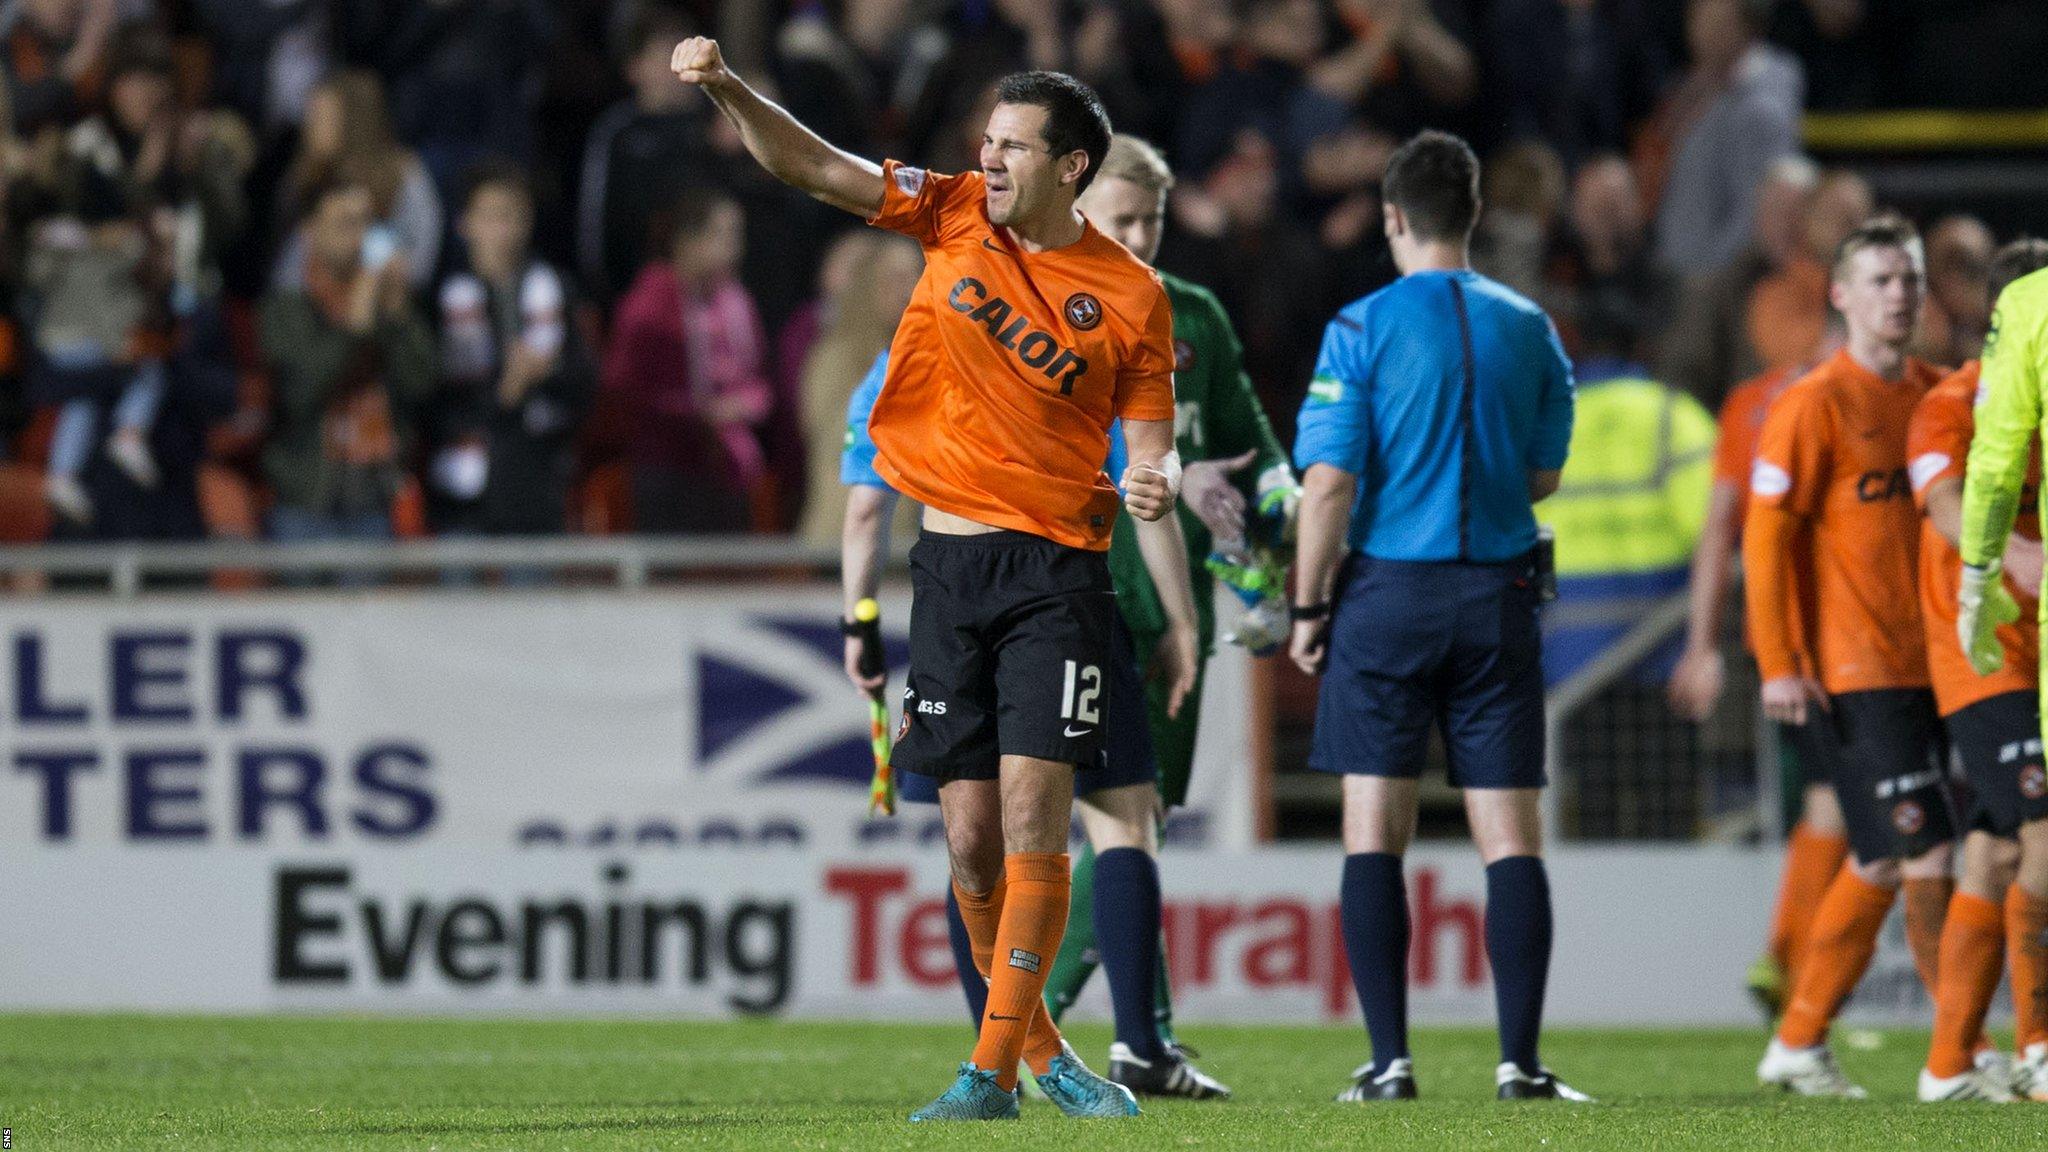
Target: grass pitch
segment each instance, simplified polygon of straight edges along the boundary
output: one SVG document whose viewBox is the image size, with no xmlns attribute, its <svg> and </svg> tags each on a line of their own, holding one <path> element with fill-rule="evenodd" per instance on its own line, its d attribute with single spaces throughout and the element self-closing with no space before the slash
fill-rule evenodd
<svg viewBox="0 0 2048 1152">
<path fill-rule="evenodd" d="M 1493 1037 L 1482 1030 L 1430 1030 L 1418 1034 L 1415 1054 L 1425 1100 L 1409 1105 L 1338 1106 L 1330 1102 L 1364 1049 L 1361 1029 L 1193 1027 L 1185 1031 L 1239 1098 L 1222 1104 L 1147 1102 L 1147 1115 L 1131 1121 L 1067 1121 L 1043 1101 L 1026 1101 L 1022 1122 L 910 1127 L 902 1117 L 944 1088 L 968 1048 L 966 1027 L 853 1024 L 74 1016 L 0 1016 L 0 1125 L 11 1129 L 14 1149 L 219 1148 L 342 1149 L 1069 1149 L 1162 1151 L 1182 1149 L 1736 1149 L 1937 1148 L 1975 1151 L 2048 1148 L 2048 1105 L 1916 1105 L 1911 1096 L 1926 1034 L 1884 1033 L 1875 1049 L 1842 1051 L 1845 1068 L 1874 1093 L 1869 1103 L 1797 1101 L 1757 1091 L 1751 1075 L 1766 1036 L 1759 1031 L 1560 1031 L 1546 1039 L 1546 1059 L 1572 1083 L 1603 1099 L 1596 1107 L 1492 1102 Z M 1109 1035 L 1101 1026 L 1078 1026 L 1069 1034 L 1087 1059 L 1101 1067 Z"/>
</svg>

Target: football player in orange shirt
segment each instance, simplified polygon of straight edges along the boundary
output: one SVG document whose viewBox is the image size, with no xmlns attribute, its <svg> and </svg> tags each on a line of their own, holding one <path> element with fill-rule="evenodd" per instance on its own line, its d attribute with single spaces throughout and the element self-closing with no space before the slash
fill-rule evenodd
<svg viewBox="0 0 2048 1152">
<path fill-rule="evenodd" d="M 1739 385 L 1724 400 L 1719 413 L 1713 484 L 1706 522 L 1694 556 L 1689 584 L 1690 614 L 1686 646 L 1668 682 L 1667 696 L 1675 713 L 1701 724 L 1713 713 L 1724 689 L 1725 667 L 1721 644 L 1724 610 L 1732 580 L 1731 564 L 1741 537 L 1750 476 L 1763 423 L 1771 403 L 1806 371 L 1774 367 Z M 1847 854 L 1846 830 L 1826 773 L 1827 759 L 1799 753 L 1800 728 L 1773 723 L 1781 767 L 1801 781 L 1799 817 L 1790 833 L 1766 951 L 1750 969 L 1746 985 L 1773 1021 L 1782 1010 L 1786 990 L 1792 985 L 1815 910 Z M 1838 317 L 1830 316 L 1820 352 L 1822 360 L 1833 355 L 1845 339 Z"/>
<path fill-rule="evenodd" d="M 1827 760 L 1853 854 L 1821 901 L 1787 1012 L 1758 1069 L 1759 1080 L 1807 1095 L 1863 1096 L 1836 1065 L 1826 1040 L 1828 1025 L 1869 964 L 1883 920 L 1904 884 L 1909 943 L 1930 991 L 1948 893 L 1949 845 L 1955 834 L 1917 594 L 1919 521 L 1907 476 L 1907 428 L 1914 408 L 1936 379 L 1936 370 L 1907 356 L 1924 287 L 1924 256 L 1912 226 L 1897 217 L 1878 217 L 1844 240 L 1831 271 L 1830 301 L 1847 322 L 1848 345 L 1782 394 L 1767 415 L 1752 475 L 1743 550 L 1749 628 L 1760 669 L 1762 707 L 1771 720 L 1803 727 L 1805 743 Z"/>
<path fill-rule="evenodd" d="M 1978 676 L 1961 646 L 1957 626 L 1961 560 L 1958 550 L 1965 467 L 1974 433 L 1980 365 L 1973 360 L 1928 393 L 1915 412 L 1909 434 L 1909 474 L 1926 519 L 1921 546 L 1920 589 L 1932 682 L 1940 711 L 1971 788 L 1973 803 L 1965 824 L 1961 873 L 1941 937 L 1932 1046 L 1917 1089 L 1922 1101 L 2048 1097 L 2041 1069 L 2048 1059 L 2048 1020 L 2042 1019 L 2044 941 L 2025 913 L 2048 892 L 2048 773 L 2044 771 L 2038 692 L 2039 662 L 2038 590 L 2044 561 L 2036 514 L 2041 465 L 2038 445 L 2019 496 L 2020 515 L 2002 557 L 2007 589 L 2025 612 L 1995 632 L 2004 663 L 1990 675 Z M 2013 971 L 2016 1047 L 2024 1058 L 2017 1072 L 1979 1038 L 2010 948 Z M 2048 264 L 2048 241 L 2022 240 L 2001 249 L 1990 264 L 1989 295 L 1994 302 L 2007 284 Z"/>
<path fill-rule="evenodd" d="M 1175 506 L 1182 468 L 1175 451 L 1171 306 L 1157 275 L 1075 209 L 1110 146 L 1110 124 L 1095 93 L 1065 74 L 1028 71 L 1003 78 L 982 141 L 979 171 L 947 176 L 891 161 L 879 166 L 827 144 L 727 69 L 714 40 L 695 37 L 677 45 L 671 63 L 678 78 L 706 92 L 766 171 L 816 198 L 919 241 L 927 264 L 893 341 L 884 386 L 869 419 L 881 477 L 924 506 L 922 535 L 912 550 L 911 666 L 895 766 L 938 779 L 957 902 L 989 991 L 977 1045 L 952 1086 L 911 1120 L 1015 1118 L 1019 1057 L 1068 1116 L 1135 1116 L 1132 1093 L 1086 1069 L 1049 1020 L 1041 992 L 1064 933 L 1071 881 L 1066 848 L 1076 772 L 1106 772 L 1102 715 L 1115 608 L 1106 556 L 1119 490 L 1102 471 L 1112 421 L 1121 418 L 1129 455 L 1122 502 L 1139 522 L 1142 546 L 1186 554 Z M 1197 668 L 1191 630 L 1186 643 L 1162 653 L 1161 674 L 1184 697 Z M 1160 592 L 1193 616 L 1184 563 L 1176 587 Z"/>
</svg>

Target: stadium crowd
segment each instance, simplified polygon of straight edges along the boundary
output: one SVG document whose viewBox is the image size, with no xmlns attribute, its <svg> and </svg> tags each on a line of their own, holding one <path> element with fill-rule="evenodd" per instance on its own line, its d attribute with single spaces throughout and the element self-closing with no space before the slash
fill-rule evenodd
<svg viewBox="0 0 2048 1152">
<path fill-rule="evenodd" d="M 1393 144 L 1424 125 L 1460 131 L 1487 156 L 1478 266 L 1549 308 L 1581 368 L 1636 364 L 1712 406 L 1740 379 L 1813 362 L 1826 328 L 1826 253 L 1874 208 L 1867 184 L 1799 155 L 1801 112 L 1872 104 L 2048 103 L 2040 70 L 2018 64 L 2048 49 L 2025 0 L 702 0 L 11 0 L 0 7 L 6 133 L 0 141 L 0 539 L 348 538 L 561 532 L 792 533 L 836 541 L 842 503 L 835 467 L 847 397 L 891 333 L 918 270 L 915 248 L 815 204 L 743 163 L 733 130 L 668 69 L 671 47 L 693 31 L 712 32 L 801 119 L 854 153 L 972 168 L 995 77 L 1022 62 L 1073 72 L 1101 91 L 1118 128 L 1159 142 L 1181 174 L 1160 266 L 1215 289 L 1244 339 L 1246 366 L 1286 441 L 1327 316 L 1395 275 L 1379 225 L 1377 181 Z M 1931 220 L 1924 355 L 1951 364 L 1973 355 L 1986 323 L 1982 280 L 1993 237 L 1974 219 Z M 2011 77 L 1991 94 L 1968 74 Z"/>
</svg>

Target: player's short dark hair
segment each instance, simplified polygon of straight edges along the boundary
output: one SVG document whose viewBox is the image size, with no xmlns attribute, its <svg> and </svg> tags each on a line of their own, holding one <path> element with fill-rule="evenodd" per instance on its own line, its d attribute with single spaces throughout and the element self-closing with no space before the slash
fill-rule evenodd
<svg viewBox="0 0 2048 1152">
<path fill-rule="evenodd" d="M 1480 167 L 1476 154 L 1461 137 L 1441 131 L 1425 130 L 1401 145 L 1389 158 L 1381 185 L 1384 201 L 1400 209 L 1417 238 L 1427 241 L 1462 241 L 1468 237 L 1478 218 Z"/>
<path fill-rule="evenodd" d="M 1924 246 L 1915 225 L 1895 212 L 1880 212 L 1864 222 L 1845 237 L 1838 247 L 1831 265 L 1831 280 L 1840 279 L 1854 256 L 1865 250 L 1876 248 L 1895 248 L 1906 252 L 1924 274 L 1925 264 Z"/>
<path fill-rule="evenodd" d="M 1988 290 L 1990 299 L 1994 305 L 2001 294 L 2012 282 L 2048 266 L 2048 240 L 2035 237 L 2021 237 L 2006 244 L 1995 253 L 1989 265 Z"/>
<path fill-rule="evenodd" d="M 510 192 L 520 197 L 531 207 L 534 200 L 533 187 L 525 169 L 509 160 L 501 157 L 488 157 L 477 162 L 466 169 L 463 176 L 461 204 L 465 210 L 472 206 L 480 194 L 487 190 L 496 189 Z"/>
<path fill-rule="evenodd" d="M 1086 190 L 1101 168 L 1111 143 L 1112 131 L 1109 117 L 1099 97 L 1088 85 L 1064 73 L 1048 71 L 1029 71 L 1004 76 L 996 86 L 997 103 L 1032 105 L 1047 111 L 1043 134 L 1054 157 L 1063 157 L 1077 150 L 1086 153 L 1088 164 L 1077 182 L 1076 195 Z"/>
</svg>

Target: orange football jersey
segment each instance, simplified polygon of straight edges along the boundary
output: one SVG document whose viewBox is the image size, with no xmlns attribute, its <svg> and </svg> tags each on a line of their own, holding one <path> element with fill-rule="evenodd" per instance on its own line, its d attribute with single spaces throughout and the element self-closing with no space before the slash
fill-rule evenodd
<svg viewBox="0 0 2048 1152">
<path fill-rule="evenodd" d="M 1731 483 L 1746 492 L 1765 418 L 1771 404 L 1798 376 L 1794 370 L 1774 367 L 1744 382 L 1729 392 L 1723 401 L 1717 419 L 1718 433 L 1715 448 L 1713 477 L 1716 483 Z M 1738 508 L 1738 527 L 1746 508 L 1745 500 Z"/>
<path fill-rule="evenodd" d="M 1170 305 L 1158 276 L 1123 247 L 1088 224 L 1075 244 L 1040 252 L 1022 251 L 987 216 L 983 174 L 940 175 L 890 161 L 884 166 L 885 200 L 871 224 L 909 235 L 923 246 L 927 264 L 893 340 L 886 378 L 870 418 L 879 474 L 900 492 L 937 509 L 992 526 L 1020 530 L 1083 549 L 1107 550 L 1120 501 L 1114 485 L 1102 471 L 1113 419 L 1170 420 L 1174 417 L 1172 377 L 1174 354 Z"/>
<path fill-rule="evenodd" d="M 1717 419 L 1719 433 L 1715 448 L 1714 479 L 1747 487 L 1764 421 L 1771 403 L 1799 377 L 1793 369 L 1769 369 L 1731 390 L 1723 400 Z"/>
<path fill-rule="evenodd" d="M 2020 619 L 1997 630 L 2006 659 L 2000 670 L 1988 676 L 1978 676 L 1964 655 L 1956 630 L 1961 561 L 1960 552 L 1930 524 L 1923 524 L 1919 564 L 1920 597 L 1927 643 L 1929 669 L 1940 712 L 1944 717 L 1987 698 L 2011 692 L 2035 692 L 2038 680 L 2038 590 L 2021 588 L 2008 575 L 2004 585 L 2023 609 Z M 1962 480 L 1974 430 L 1974 406 L 1979 384 L 1979 364 L 1973 360 L 1929 391 L 1914 411 L 1908 435 L 1909 473 L 1916 503 L 1924 510 L 1926 490 L 1942 479 Z M 2021 493 L 2015 532 L 2032 539 L 2040 538 L 2036 515 L 2041 464 L 2037 445 Z"/>
<path fill-rule="evenodd" d="M 1796 635 L 1791 610 L 1765 596 L 1749 596 L 1751 638 L 1766 679 L 1799 672 L 1805 655 L 1828 693 L 1929 686 L 1929 677 L 1917 586 L 1920 517 L 1913 501 L 1907 471 L 1907 431 L 1915 407 L 1937 378 L 1934 368 L 1910 359 L 1900 380 L 1888 382 L 1861 365 L 1845 350 L 1829 358 L 1784 392 L 1771 407 L 1761 435 L 1750 484 L 1750 514 L 1769 507 L 1804 521 L 1810 568 L 1745 540 L 1745 565 L 1772 565 L 1811 579 L 1811 635 Z"/>
</svg>

